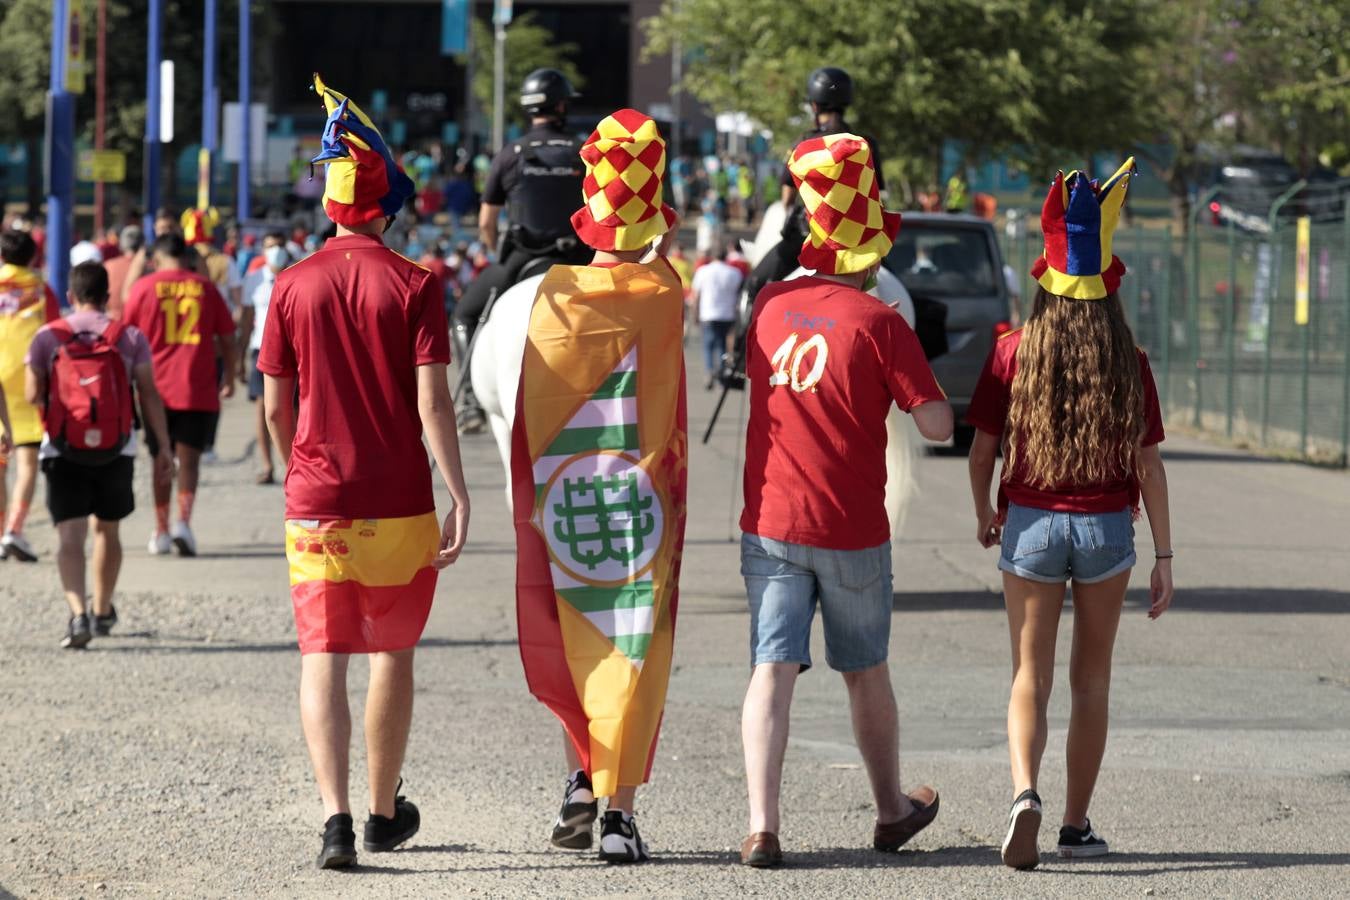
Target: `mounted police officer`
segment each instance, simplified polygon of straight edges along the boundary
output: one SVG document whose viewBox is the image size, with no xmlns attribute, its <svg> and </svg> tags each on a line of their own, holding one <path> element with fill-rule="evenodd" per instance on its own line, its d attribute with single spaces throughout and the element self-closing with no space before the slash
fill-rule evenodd
<svg viewBox="0 0 1350 900">
<path fill-rule="evenodd" d="M 830 134 L 851 133 L 863 137 L 869 145 L 878 187 L 884 199 L 885 185 L 881 158 L 875 138 L 852 127 L 843 117 L 852 102 L 854 91 L 853 80 L 845 70 L 835 67 L 824 67 L 814 70 L 807 79 L 806 94 L 814 116 L 815 128 L 802 134 L 798 142 Z M 782 202 L 785 208 L 785 220 L 779 245 L 764 256 L 747 281 L 746 287 L 751 302 L 765 283 L 784 279 L 798 267 L 798 253 L 806 236 L 805 215 L 788 169 L 784 164 L 780 180 Z"/>
<path fill-rule="evenodd" d="M 581 143 L 564 129 L 568 101 L 578 96 L 562 72 L 545 68 L 530 73 L 521 85 L 520 104 L 530 119 L 531 129 L 502 148 L 493 160 L 483 193 L 479 219 L 480 239 L 486 246 L 497 248 L 497 264 L 486 268 L 466 290 L 454 313 L 454 335 L 461 372 L 467 372 L 472 338 L 479 324 L 485 319 L 495 298 L 519 280 L 526 265 L 585 264 L 592 255 L 576 236 L 569 219 L 581 194 L 584 171 L 579 154 Z M 464 392 L 458 417 L 461 434 L 479 433 L 485 426 L 485 418 L 464 378 Z M 499 241 L 498 218 L 505 206 L 510 226 Z"/>
</svg>

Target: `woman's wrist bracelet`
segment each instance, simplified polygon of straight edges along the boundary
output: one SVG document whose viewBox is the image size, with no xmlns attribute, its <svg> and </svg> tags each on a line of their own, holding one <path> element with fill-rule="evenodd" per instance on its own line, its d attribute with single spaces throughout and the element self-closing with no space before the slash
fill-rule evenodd
<svg viewBox="0 0 1350 900">
<path fill-rule="evenodd" d="M 1155 560 L 1172 559 L 1174 556 L 1174 552 L 1170 550 L 1163 553 L 1155 553 Z"/>
</svg>

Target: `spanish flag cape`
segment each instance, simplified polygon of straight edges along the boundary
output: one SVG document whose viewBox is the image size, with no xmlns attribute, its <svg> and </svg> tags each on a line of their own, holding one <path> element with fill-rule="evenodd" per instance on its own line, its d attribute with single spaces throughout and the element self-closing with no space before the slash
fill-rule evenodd
<svg viewBox="0 0 1350 900">
<path fill-rule="evenodd" d="M 681 338 L 682 290 L 678 277 L 662 260 L 653 265 L 554 266 L 543 280 L 531 311 L 517 402 L 511 465 L 514 515 L 517 535 L 517 608 L 520 651 L 530 691 L 559 717 L 600 797 L 647 781 L 663 711 L 671 663 L 686 510 L 687 454 L 685 380 Z"/>
</svg>

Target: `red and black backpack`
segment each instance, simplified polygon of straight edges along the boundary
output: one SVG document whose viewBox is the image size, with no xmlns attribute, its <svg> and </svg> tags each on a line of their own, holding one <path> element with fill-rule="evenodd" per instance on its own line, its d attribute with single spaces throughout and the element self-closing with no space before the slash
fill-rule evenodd
<svg viewBox="0 0 1350 900">
<path fill-rule="evenodd" d="M 126 327 L 121 322 L 111 322 L 102 334 L 73 331 L 64 318 L 48 326 L 61 342 L 50 368 L 44 414 L 44 425 L 51 442 L 65 459 L 87 465 L 100 465 L 114 461 L 130 439 L 133 431 L 133 399 L 127 369 L 117 345 Z"/>
</svg>

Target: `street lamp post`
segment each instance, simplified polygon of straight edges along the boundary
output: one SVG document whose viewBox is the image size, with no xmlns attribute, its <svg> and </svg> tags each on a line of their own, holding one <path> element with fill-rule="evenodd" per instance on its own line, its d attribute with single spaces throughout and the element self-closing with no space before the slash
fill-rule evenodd
<svg viewBox="0 0 1350 900">
<path fill-rule="evenodd" d="M 212 160 L 217 148 L 217 121 L 216 117 L 218 92 L 217 83 L 217 10 L 218 0 L 205 0 L 204 17 L 204 45 L 202 107 L 202 145 L 199 157 L 198 188 L 197 207 L 204 210 L 210 206 Z"/>
<path fill-rule="evenodd" d="M 74 97 L 67 91 L 66 72 L 70 34 L 69 0 L 54 0 L 49 91 L 47 102 L 47 199 L 47 277 L 58 297 L 64 299 L 66 293 L 73 210 L 74 164 Z"/>
<path fill-rule="evenodd" d="M 251 207 L 250 187 L 251 151 L 251 19 L 250 0 L 239 0 L 239 63 L 238 84 L 241 126 L 239 132 L 241 141 L 237 178 L 236 217 L 241 223 L 249 218 Z"/>
<path fill-rule="evenodd" d="M 148 9 L 146 118 L 144 145 L 144 232 L 148 240 L 152 240 L 155 214 L 160 204 L 161 150 L 160 137 L 162 30 L 163 20 L 163 0 L 149 0 Z"/>
</svg>

